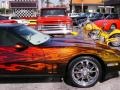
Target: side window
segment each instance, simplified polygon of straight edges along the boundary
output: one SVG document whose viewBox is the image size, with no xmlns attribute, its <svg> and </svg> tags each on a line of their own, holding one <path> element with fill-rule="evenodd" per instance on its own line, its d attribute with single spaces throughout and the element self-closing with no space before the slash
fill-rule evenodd
<svg viewBox="0 0 120 90">
<path fill-rule="evenodd" d="M 19 42 L 21 42 L 21 40 L 17 37 L 11 33 L 6 31 L 7 30 L 0 30 L 0 46 L 12 46 Z"/>
</svg>

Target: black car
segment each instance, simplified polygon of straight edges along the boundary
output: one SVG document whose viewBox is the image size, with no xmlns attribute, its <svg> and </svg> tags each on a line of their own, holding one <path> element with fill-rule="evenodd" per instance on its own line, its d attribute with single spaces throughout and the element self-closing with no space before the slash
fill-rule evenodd
<svg viewBox="0 0 120 90">
<path fill-rule="evenodd" d="M 115 13 L 114 13 L 107 15 L 106 19 L 119 19 L 119 15 Z"/>
<path fill-rule="evenodd" d="M 8 20 L 8 18 L 9 17 L 5 16 L 0 15 L 0 20 Z"/>
<path fill-rule="evenodd" d="M 93 21 L 105 19 L 108 15 L 111 15 L 107 13 L 102 14 L 104 13 L 99 13 L 94 16 L 95 17 L 90 18 L 90 21 L 94 22 Z"/>
<path fill-rule="evenodd" d="M 73 21 L 73 25 L 75 26 L 79 25 L 79 21 L 87 18 L 86 14 L 84 13 L 79 13 L 81 14 L 77 17 L 71 17 Z"/>
<path fill-rule="evenodd" d="M 93 19 L 98 13 L 94 13 L 86 12 L 88 13 L 84 13 L 81 17 L 77 19 L 78 25 L 84 22 L 89 18 L 89 19 Z"/>
</svg>

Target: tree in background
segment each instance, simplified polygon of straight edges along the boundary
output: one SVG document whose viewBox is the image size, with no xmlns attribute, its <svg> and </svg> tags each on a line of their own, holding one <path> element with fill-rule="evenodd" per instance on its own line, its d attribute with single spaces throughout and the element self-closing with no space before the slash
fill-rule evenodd
<svg viewBox="0 0 120 90">
<path fill-rule="evenodd" d="M 11 10 L 10 9 L 0 8 L 0 14 L 7 14 L 11 13 Z"/>
</svg>

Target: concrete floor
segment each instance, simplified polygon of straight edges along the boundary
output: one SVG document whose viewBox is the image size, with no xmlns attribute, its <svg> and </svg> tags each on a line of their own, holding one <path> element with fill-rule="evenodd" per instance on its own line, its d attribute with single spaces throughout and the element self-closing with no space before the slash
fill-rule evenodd
<svg viewBox="0 0 120 90">
<path fill-rule="evenodd" d="M 37 83 L 6 83 L 2 84 L 1 82 L 0 86 L 0 90 L 120 90 L 120 77 L 115 77 L 117 78 L 113 78 L 106 81 L 102 83 L 98 83 L 94 86 L 90 88 L 80 88 L 72 87 L 67 85 L 63 82 L 59 82 L 49 83 L 50 82 L 46 83 L 45 82 L 43 83 L 39 83 L 41 82 Z"/>
</svg>

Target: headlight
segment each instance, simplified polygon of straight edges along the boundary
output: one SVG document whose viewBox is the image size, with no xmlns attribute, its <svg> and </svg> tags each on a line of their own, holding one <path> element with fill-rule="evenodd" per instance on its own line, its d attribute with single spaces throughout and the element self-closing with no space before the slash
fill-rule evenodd
<svg viewBox="0 0 120 90">
<path fill-rule="evenodd" d="M 94 40 L 98 40 L 99 39 L 99 35 L 100 31 L 98 30 L 92 30 L 92 31 L 88 33 L 88 36 Z"/>
</svg>

